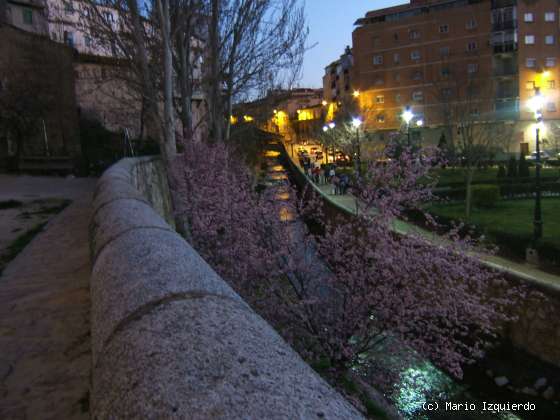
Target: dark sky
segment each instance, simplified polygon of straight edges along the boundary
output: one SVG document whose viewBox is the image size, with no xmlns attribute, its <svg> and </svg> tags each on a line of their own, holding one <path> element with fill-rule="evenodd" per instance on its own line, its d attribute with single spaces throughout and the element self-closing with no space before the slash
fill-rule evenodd
<svg viewBox="0 0 560 420">
<path fill-rule="evenodd" d="M 310 32 L 308 39 L 309 46 L 318 43 L 314 48 L 307 52 L 304 60 L 303 77 L 299 84 L 303 87 L 322 87 L 322 78 L 325 66 L 339 57 L 343 52 L 346 45 L 351 45 L 351 35 L 354 27 L 353 23 L 360 17 L 364 16 L 367 11 L 392 6 L 409 2 L 405 0 L 306 0 L 306 15 Z"/>
</svg>

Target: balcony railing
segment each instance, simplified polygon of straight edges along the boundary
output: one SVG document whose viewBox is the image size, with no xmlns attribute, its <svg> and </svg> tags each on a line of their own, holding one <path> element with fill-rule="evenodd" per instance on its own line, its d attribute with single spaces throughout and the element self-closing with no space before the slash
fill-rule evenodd
<svg viewBox="0 0 560 420">
<path fill-rule="evenodd" d="M 495 107 L 494 105 L 495 113 L 495 118 L 499 120 L 511 120 L 519 118 L 519 99 L 514 97 L 499 99 L 495 101 Z"/>
<path fill-rule="evenodd" d="M 518 48 L 518 44 L 515 42 L 509 42 L 507 43 L 494 44 L 493 46 L 493 50 L 494 54 L 505 53 L 511 53 L 516 52 Z"/>
<path fill-rule="evenodd" d="M 513 20 L 508 20 L 510 21 L 505 21 L 493 22 L 492 25 L 492 30 L 495 31 L 499 31 L 512 30 L 517 29 L 517 21 Z"/>
<path fill-rule="evenodd" d="M 493 71 L 493 75 L 499 77 L 514 76 L 518 74 L 518 70 L 517 66 L 513 66 L 511 67 L 494 68 Z"/>
<path fill-rule="evenodd" d="M 494 9 L 510 7 L 514 6 L 517 4 L 517 0 L 492 0 L 491 4 L 491 8 Z"/>
</svg>

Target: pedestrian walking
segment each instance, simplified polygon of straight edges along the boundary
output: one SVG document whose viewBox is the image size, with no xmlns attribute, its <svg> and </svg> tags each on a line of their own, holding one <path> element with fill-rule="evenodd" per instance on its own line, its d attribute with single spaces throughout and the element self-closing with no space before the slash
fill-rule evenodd
<svg viewBox="0 0 560 420">
<path fill-rule="evenodd" d="M 333 195 L 337 195 L 339 192 L 339 186 L 340 180 L 339 178 L 336 174 L 332 176 L 331 180 L 333 187 Z"/>
</svg>

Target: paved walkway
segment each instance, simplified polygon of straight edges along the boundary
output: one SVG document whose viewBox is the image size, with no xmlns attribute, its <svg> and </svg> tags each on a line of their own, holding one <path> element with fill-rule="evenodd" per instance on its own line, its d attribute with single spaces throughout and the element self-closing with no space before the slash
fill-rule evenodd
<svg viewBox="0 0 560 420">
<path fill-rule="evenodd" d="M 33 199 L 47 196 L 74 199 L 73 203 L 49 222 L 47 226 L 6 268 L 0 280 L 0 419 L 69 419 L 88 418 L 90 364 L 89 297 L 89 262 L 88 229 L 91 198 L 94 183 L 92 179 L 67 179 L 40 177 L 10 177 L 0 176 L 0 199 Z"/>
<path fill-rule="evenodd" d="M 524 279 L 541 285 L 547 288 L 560 292 L 560 276 L 545 272 L 531 265 L 524 263 L 518 263 L 496 255 L 478 254 L 478 258 L 494 268 L 504 271 L 516 277 Z M 308 181 L 320 194 L 346 212 L 352 213 L 356 213 L 356 198 L 350 194 L 340 195 L 333 195 L 333 186 L 329 184 L 317 185 L 308 178 Z M 413 224 L 400 220 L 395 220 L 394 225 L 395 232 L 404 233 L 415 232 L 430 241 L 436 243 L 442 239 L 436 234 Z M 287 154 L 295 166 L 302 174 L 303 171 L 298 162 L 288 153 Z"/>
</svg>

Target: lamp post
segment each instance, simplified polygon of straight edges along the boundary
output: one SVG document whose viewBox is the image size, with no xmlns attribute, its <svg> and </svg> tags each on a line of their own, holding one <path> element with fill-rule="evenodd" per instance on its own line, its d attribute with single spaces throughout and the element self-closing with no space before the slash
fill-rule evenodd
<svg viewBox="0 0 560 420">
<path fill-rule="evenodd" d="M 535 94 L 529 101 L 529 107 L 534 114 L 536 122 L 536 142 L 535 177 L 536 175 L 535 184 L 536 195 L 535 198 L 534 219 L 533 246 L 542 236 L 543 223 L 542 220 L 541 198 L 540 177 L 541 164 L 540 153 L 540 126 L 543 120 L 542 110 L 544 99 L 540 93 L 540 89 L 535 86 Z"/>
<path fill-rule="evenodd" d="M 336 125 L 336 124 L 332 121 L 322 127 L 323 130 L 326 134 L 329 130 L 333 130 L 334 129 Z M 326 147 L 325 154 L 326 163 L 328 164 L 328 147 Z M 334 141 L 332 145 L 333 149 L 333 163 L 334 161 Z M 329 136 L 331 139 L 332 141 L 332 136 Z"/>
<path fill-rule="evenodd" d="M 403 118 L 407 126 L 407 144 L 409 148 L 411 146 L 410 131 L 410 123 L 414 116 L 408 105 L 402 115 Z"/>
<path fill-rule="evenodd" d="M 352 120 L 352 124 L 353 126 L 356 130 L 356 150 L 355 154 L 356 160 L 356 167 L 357 165 L 356 174 L 357 172 L 359 178 L 361 178 L 362 173 L 361 168 L 361 152 L 360 147 L 359 128 L 362 124 L 362 120 L 358 117 L 354 117 Z"/>
</svg>

